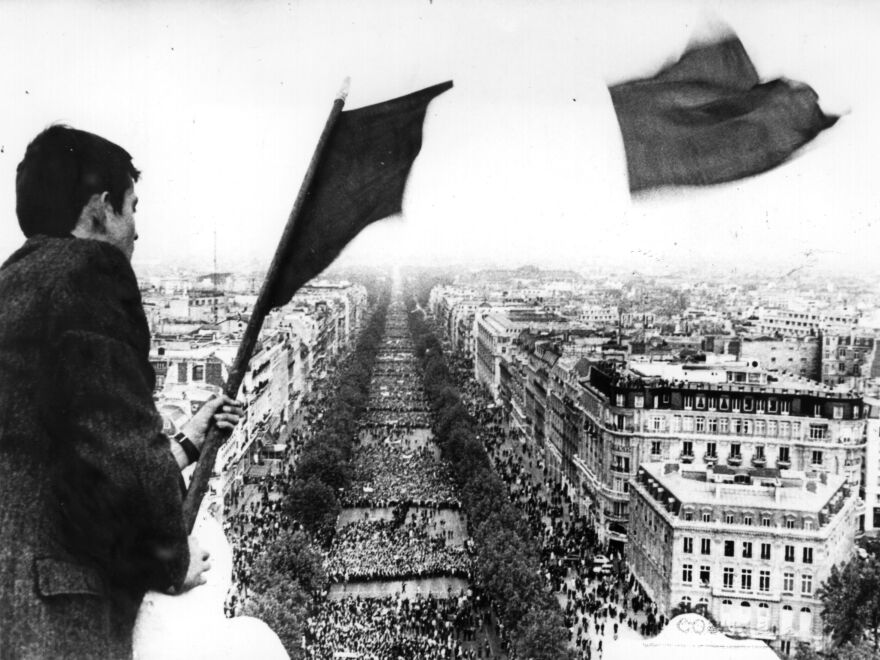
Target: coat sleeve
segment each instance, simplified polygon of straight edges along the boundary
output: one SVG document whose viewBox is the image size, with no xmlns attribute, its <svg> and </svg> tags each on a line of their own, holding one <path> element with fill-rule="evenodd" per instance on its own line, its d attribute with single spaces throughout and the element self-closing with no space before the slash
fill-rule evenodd
<svg viewBox="0 0 880 660">
<path fill-rule="evenodd" d="M 153 376 L 144 345 L 132 339 L 141 329 L 139 316 L 115 296 L 93 296 L 67 285 L 54 293 L 60 312 L 53 335 L 54 371 L 52 382 L 54 407 L 51 417 L 59 467 L 54 482 L 64 540 L 74 553 L 103 568 L 114 584 L 135 590 L 179 588 L 184 581 L 189 560 L 187 533 L 183 520 L 179 470 L 170 451 L 168 438 L 162 432 L 162 422 L 152 399 Z"/>
</svg>

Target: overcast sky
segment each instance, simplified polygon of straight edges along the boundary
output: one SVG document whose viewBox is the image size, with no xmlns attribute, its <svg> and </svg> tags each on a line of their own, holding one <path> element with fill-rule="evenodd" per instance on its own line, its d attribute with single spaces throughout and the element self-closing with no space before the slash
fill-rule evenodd
<svg viewBox="0 0 880 660">
<path fill-rule="evenodd" d="M 783 267 L 811 263 L 876 270 L 880 230 L 880 189 L 876 156 L 880 149 L 880 103 L 876 67 L 880 59 L 880 2 L 666 2 L 461 1 L 121 2 L 5 2 L 0 3 L 0 209 L 0 253 L 4 257 L 23 241 L 14 216 L 14 172 L 28 141 L 47 124 L 60 121 L 104 135 L 130 150 L 142 172 L 135 261 L 180 260 L 210 264 L 215 229 L 221 270 L 248 260 L 268 264 L 334 95 L 346 75 L 353 79 L 347 107 L 357 108 L 452 78 L 456 86 L 430 105 L 422 151 L 411 176 L 402 217 L 368 228 L 344 254 L 346 261 L 379 260 L 396 254 L 402 262 L 476 259 L 570 265 L 612 260 L 638 267 L 709 262 L 739 264 L 777 262 Z M 739 35 L 763 79 L 786 76 L 812 85 L 826 111 L 848 114 L 781 168 L 735 184 L 662 193 L 634 200 L 628 194 L 623 148 L 607 85 L 652 73 L 682 52 L 691 37 L 723 21 Z"/>
</svg>

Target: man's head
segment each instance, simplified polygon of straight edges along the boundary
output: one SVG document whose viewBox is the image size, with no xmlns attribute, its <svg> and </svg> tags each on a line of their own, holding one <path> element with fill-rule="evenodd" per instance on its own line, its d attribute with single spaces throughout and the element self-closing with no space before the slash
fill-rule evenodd
<svg viewBox="0 0 880 660">
<path fill-rule="evenodd" d="M 54 236 L 73 235 L 105 241 L 118 246 L 130 259 L 137 236 L 133 217 L 137 202 L 133 187 L 140 173 L 132 164 L 130 154 L 117 145 L 94 134 L 55 124 L 42 132 L 28 145 L 24 158 L 18 166 L 16 181 L 17 206 L 16 210 L 22 231 L 29 237 L 39 233 Z"/>
</svg>

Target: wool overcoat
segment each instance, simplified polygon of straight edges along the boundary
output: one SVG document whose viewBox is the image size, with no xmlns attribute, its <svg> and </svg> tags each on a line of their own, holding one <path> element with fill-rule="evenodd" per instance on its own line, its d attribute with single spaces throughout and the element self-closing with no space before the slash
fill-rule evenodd
<svg viewBox="0 0 880 660">
<path fill-rule="evenodd" d="M 189 560 L 179 472 L 152 397 L 155 376 L 148 359 L 150 338 L 136 278 L 125 254 L 110 244 L 89 239 L 31 237 L 0 268 L 0 658 L 123 658 L 131 656 L 131 633 L 138 607 L 146 589 L 180 588 Z"/>
</svg>

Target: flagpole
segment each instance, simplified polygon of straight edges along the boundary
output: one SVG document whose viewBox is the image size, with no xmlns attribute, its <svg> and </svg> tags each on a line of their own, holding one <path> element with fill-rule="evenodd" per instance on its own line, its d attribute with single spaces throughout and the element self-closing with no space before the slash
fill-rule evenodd
<svg viewBox="0 0 880 660">
<path fill-rule="evenodd" d="M 289 250 L 297 220 L 300 214 L 325 145 L 342 110 L 348 93 L 349 78 L 346 78 L 340 91 L 336 97 L 311 159 L 272 261 L 259 293 L 233 363 L 223 393 L 232 398 L 236 398 L 265 318 L 271 309 L 273 288 L 281 273 L 285 255 Z M 219 448 L 231 433 L 220 429 L 212 421 L 209 428 L 183 504 L 184 521 L 188 532 L 192 531 L 215 464 Z"/>
</svg>

